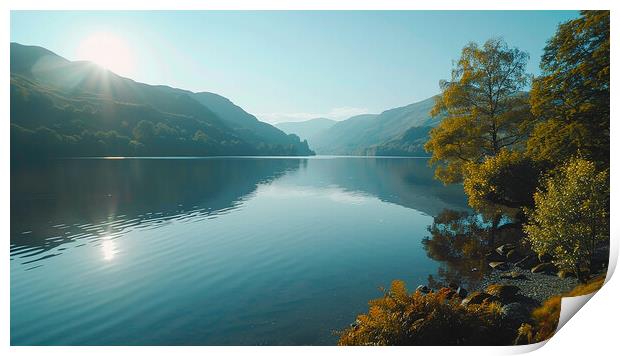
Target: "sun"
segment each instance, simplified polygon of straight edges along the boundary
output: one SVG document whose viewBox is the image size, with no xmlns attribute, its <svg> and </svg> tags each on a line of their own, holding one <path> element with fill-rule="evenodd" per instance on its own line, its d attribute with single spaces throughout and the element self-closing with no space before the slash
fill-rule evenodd
<svg viewBox="0 0 620 356">
<path fill-rule="evenodd" d="M 98 32 L 92 34 L 85 38 L 80 42 L 76 51 L 77 59 L 91 61 L 118 74 L 131 76 L 135 69 L 135 62 L 132 49 L 122 37 L 110 32 Z"/>
</svg>

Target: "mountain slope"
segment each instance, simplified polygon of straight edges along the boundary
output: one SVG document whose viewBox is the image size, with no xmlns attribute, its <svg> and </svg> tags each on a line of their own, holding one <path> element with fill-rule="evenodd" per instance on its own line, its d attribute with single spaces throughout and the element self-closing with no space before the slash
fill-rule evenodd
<svg viewBox="0 0 620 356">
<path fill-rule="evenodd" d="M 424 144 L 428 141 L 430 130 L 434 127 L 428 126 L 416 126 L 408 129 L 403 133 L 392 139 L 380 144 L 369 146 L 364 153 L 371 156 L 414 156 L 425 157 L 429 155 L 424 149 Z"/>
<path fill-rule="evenodd" d="M 441 121 L 442 117 L 431 117 L 429 113 L 435 103 L 435 96 L 403 107 L 387 110 L 378 115 L 364 115 L 360 117 L 354 117 L 338 123 L 330 128 L 319 133 L 310 144 L 319 154 L 371 155 L 383 152 L 382 154 L 399 155 L 420 155 L 424 152 L 422 148 L 430 128 L 435 126 Z"/>
<path fill-rule="evenodd" d="M 284 122 L 275 124 L 274 126 L 288 134 L 295 134 L 301 138 L 306 140 L 310 143 L 314 140 L 315 136 L 322 131 L 327 129 L 331 127 L 337 123 L 337 121 L 325 118 L 317 118 L 304 121 L 294 122 Z"/>
<path fill-rule="evenodd" d="M 244 140 L 252 144 L 260 145 L 264 142 L 269 142 L 273 144 L 289 147 L 293 154 L 299 149 L 302 155 L 308 143 L 300 143 L 300 138 L 296 135 L 288 135 L 274 126 L 258 120 L 255 116 L 248 113 L 240 107 L 231 102 L 229 99 L 213 93 L 203 92 L 199 93 L 192 93 L 191 97 L 214 112 L 227 126 L 233 129 L 236 134 Z"/>
<path fill-rule="evenodd" d="M 244 132 L 238 125 L 233 127 L 207 106 L 197 101 L 192 92 L 165 86 L 152 86 L 121 77 L 89 62 L 67 60 L 43 48 L 11 43 L 11 91 L 12 157 L 119 155 L 136 156 L 151 155 L 298 155 L 312 154 L 306 144 L 293 136 L 288 136 L 267 124 L 258 122 L 252 125 L 276 133 L 272 136 Z M 251 125 L 244 131 L 253 131 Z"/>
<path fill-rule="evenodd" d="M 364 114 L 355 116 L 343 121 L 338 122 L 329 128 L 318 133 L 309 144 L 317 153 L 324 154 L 359 154 L 358 150 L 363 144 L 360 139 L 365 136 L 370 128 L 372 128 L 377 115 L 371 114 Z"/>
</svg>

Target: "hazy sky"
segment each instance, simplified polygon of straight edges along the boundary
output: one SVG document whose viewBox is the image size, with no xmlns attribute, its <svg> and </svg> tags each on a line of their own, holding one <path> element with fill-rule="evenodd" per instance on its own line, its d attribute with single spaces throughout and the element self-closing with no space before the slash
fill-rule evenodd
<svg viewBox="0 0 620 356">
<path fill-rule="evenodd" d="M 11 16 L 11 41 L 45 47 L 70 60 L 88 59 L 100 62 L 119 74 L 148 84 L 164 84 L 194 91 L 211 91 L 227 97 L 247 111 L 267 122 L 298 121 L 316 117 L 327 117 L 339 120 L 361 113 L 375 113 L 425 99 L 438 93 L 438 81 L 449 77 L 452 61 L 458 58 L 461 48 L 470 41 L 482 42 L 488 38 L 501 36 L 512 46 L 516 46 L 530 53 L 529 71 L 537 74 L 540 55 L 547 39 L 551 37 L 559 23 L 578 16 L 576 11 L 433 11 L 343 11 L 321 12 L 263 11 L 256 12 L 214 11 L 68 12 L 64 11 L 44 12 L 12 11 Z"/>
</svg>

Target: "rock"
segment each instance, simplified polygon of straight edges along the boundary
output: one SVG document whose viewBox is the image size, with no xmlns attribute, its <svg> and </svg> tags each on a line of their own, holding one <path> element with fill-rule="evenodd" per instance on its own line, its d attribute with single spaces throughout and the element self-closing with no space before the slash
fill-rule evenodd
<svg viewBox="0 0 620 356">
<path fill-rule="evenodd" d="M 542 263 L 547 263 L 551 262 L 551 256 L 548 254 L 538 254 L 538 260 Z"/>
<path fill-rule="evenodd" d="M 485 255 L 487 261 L 505 261 L 505 256 L 504 256 L 500 254 L 495 250 L 493 250 Z"/>
<path fill-rule="evenodd" d="M 459 287 L 456 292 L 460 298 L 464 298 L 467 297 L 468 293 L 468 292 L 465 288 L 461 287 Z"/>
<path fill-rule="evenodd" d="M 487 287 L 485 290 L 486 293 L 495 297 L 503 304 L 505 304 L 512 301 L 512 300 L 518 292 L 519 288 L 515 286 L 509 285 L 503 285 L 495 284 Z"/>
<path fill-rule="evenodd" d="M 463 299 L 462 303 L 461 304 L 465 306 L 481 304 L 485 302 L 486 301 L 494 301 L 496 298 L 488 293 L 476 291 L 477 292 L 472 292 L 467 298 Z"/>
<path fill-rule="evenodd" d="M 560 278 L 564 279 L 570 277 L 574 277 L 574 273 L 570 271 L 565 270 L 561 270 L 557 272 L 557 276 Z"/>
<path fill-rule="evenodd" d="M 533 273 L 541 273 L 543 272 L 548 273 L 555 273 L 557 269 L 555 267 L 552 263 L 546 262 L 548 263 L 541 263 L 532 268 L 531 271 Z"/>
<path fill-rule="evenodd" d="M 524 275 L 516 271 L 512 271 L 510 272 L 502 273 L 500 276 L 500 278 L 504 279 L 517 280 L 521 280 L 526 279 L 528 278 Z"/>
<path fill-rule="evenodd" d="M 516 247 L 516 245 L 509 243 L 502 245 L 494 250 L 499 254 L 503 256 L 506 256 L 508 252 L 514 250 Z"/>
<path fill-rule="evenodd" d="M 515 266 L 525 269 L 530 269 L 536 265 L 536 258 L 532 255 L 531 254 L 526 256 L 517 262 L 516 261 Z"/>
<path fill-rule="evenodd" d="M 521 258 L 521 254 L 515 249 L 511 250 L 506 254 L 506 257 L 507 261 L 513 262 L 517 261 Z"/>
<path fill-rule="evenodd" d="M 506 268 L 505 262 L 495 261 L 496 262 L 491 262 L 490 261 L 489 266 L 494 269 L 498 269 L 501 270 Z"/>
<path fill-rule="evenodd" d="M 432 290 L 428 287 L 424 285 L 420 285 L 416 288 L 416 292 L 419 292 L 423 294 L 427 294 L 431 292 Z"/>
<path fill-rule="evenodd" d="M 505 305 L 501 307 L 500 313 L 503 319 L 507 320 L 518 325 L 519 324 L 528 321 L 529 317 L 528 309 L 520 303 L 513 302 Z"/>
</svg>

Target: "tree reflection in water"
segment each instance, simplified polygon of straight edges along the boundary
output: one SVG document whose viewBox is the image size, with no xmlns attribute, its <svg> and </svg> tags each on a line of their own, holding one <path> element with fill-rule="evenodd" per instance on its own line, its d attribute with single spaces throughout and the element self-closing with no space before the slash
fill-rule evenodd
<svg viewBox="0 0 620 356">
<path fill-rule="evenodd" d="M 489 230 L 477 214 L 464 211 L 444 210 L 434 218 L 434 222 L 428 228 L 430 235 L 423 239 L 422 244 L 429 257 L 441 263 L 436 276 L 429 275 L 429 287 L 435 288 L 452 283 L 473 287 L 478 283 L 486 271 L 485 255 L 490 249 L 489 242 Z"/>
</svg>

